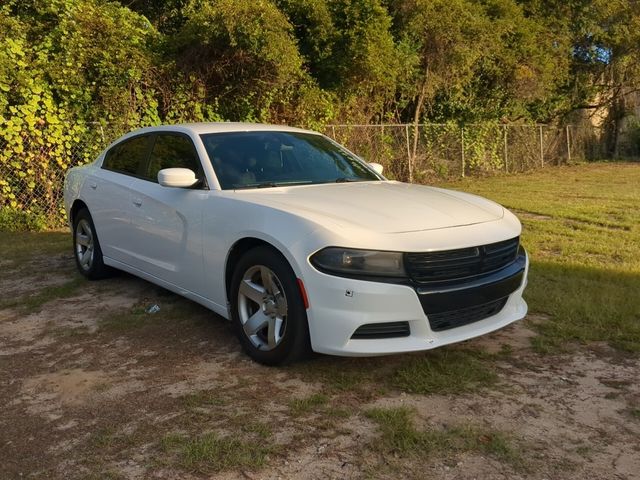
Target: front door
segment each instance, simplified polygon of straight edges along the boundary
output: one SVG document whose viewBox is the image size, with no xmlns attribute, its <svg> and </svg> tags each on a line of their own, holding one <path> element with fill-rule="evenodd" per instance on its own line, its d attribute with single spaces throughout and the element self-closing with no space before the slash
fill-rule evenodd
<svg viewBox="0 0 640 480">
<path fill-rule="evenodd" d="M 135 267 L 153 276 L 186 290 L 202 295 L 204 273 L 202 239 L 202 212 L 209 193 L 203 182 L 192 188 L 180 188 L 164 187 L 157 183 L 157 172 L 163 168 L 180 167 L 193 169 L 199 178 L 203 178 L 199 157 L 189 136 L 177 133 L 158 133 L 150 155 L 145 178 L 134 179 L 131 186 L 132 222 L 135 250 Z"/>
</svg>

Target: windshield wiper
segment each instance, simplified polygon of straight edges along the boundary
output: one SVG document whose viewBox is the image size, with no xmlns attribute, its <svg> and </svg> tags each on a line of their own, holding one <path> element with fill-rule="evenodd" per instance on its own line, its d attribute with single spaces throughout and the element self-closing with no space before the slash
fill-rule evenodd
<svg viewBox="0 0 640 480">
<path fill-rule="evenodd" d="M 240 189 L 264 188 L 269 188 L 279 186 L 274 182 L 259 182 L 261 183 L 243 184 L 236 184 L 233 188 L 237 190 Z"/>
<path fill-rule="evenodd" d="M 233 188 L 236 189 L 240 189 L 263 188 L 270 188 L 286 186 L 301 185 L 311 184 L 311 181 L 302 181 L 280 182 L 266 181 L 264 182 L 260 182 L 249 184 L 238 185 Z"/>
<path fill-rule="evenodd" d="M 340 177 L 335 180 L 335 183 L 339 183 L 356 182 L 362 181 L 363 180 L 356 178 Z"/>
</svg>

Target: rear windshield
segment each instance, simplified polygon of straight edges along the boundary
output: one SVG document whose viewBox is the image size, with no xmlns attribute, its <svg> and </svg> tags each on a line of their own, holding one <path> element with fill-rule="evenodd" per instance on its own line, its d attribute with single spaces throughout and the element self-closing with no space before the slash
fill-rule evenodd
<svg viewBox="0 0 640 480">
<path fill-rule="evenodd" d="M 382 179 L 359 159 L 326 137 L 313 134 L 267 131 L 269 132 L 242 132 L 205 134 L 201 137 L 222 189 L 254 188 L 339 182 L 376 181 Z"/>
</svg>

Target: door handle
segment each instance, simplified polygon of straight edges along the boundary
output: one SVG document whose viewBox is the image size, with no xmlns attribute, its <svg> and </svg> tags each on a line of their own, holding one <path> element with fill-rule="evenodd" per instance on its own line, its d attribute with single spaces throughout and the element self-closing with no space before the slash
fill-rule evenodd
<svg viewBox="0 0 640 480">
<path fill-rule="evenodd" d="M 137 206 L 138 207 L 140 207 L 142 204 L 142 200 L 137 198 L 135 199 L 133 199 L 133 204 Z"/>
<path fill-rule="evenodd" d="M 97 183 L 93 182 L 91 183 L 90 184 L 90 188 L 95 189 L 93 190 L 97 189 Z"/>
</svg>

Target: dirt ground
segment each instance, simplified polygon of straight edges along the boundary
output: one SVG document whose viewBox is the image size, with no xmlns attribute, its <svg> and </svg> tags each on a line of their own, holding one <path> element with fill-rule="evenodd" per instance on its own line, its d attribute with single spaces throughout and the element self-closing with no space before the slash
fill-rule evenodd
<svg viewBox="0 0 640 480">
<path fill-rule="evenodd" d="M 639 359 L 623 356 L 602 345 L 583 346 L 561 355 L 539 355 L 530 348 L 531 324 L 553 320 L 537 315 L 497 333 L 454 347 L 476 352 L 498 377 L 493 386 L 457 392 L 414 393 L 384 379 L 407 362 L 429 362 L 431 353 L 372 359 L 348 359 L 317 356 L 305 363 L 283 368 L 268 368 L 253 363 L 242 353 L 228 323 L 204 309 L 141 280 L 124 274 L 96 283 L 77 278 L 70 253 L 39 256 L 20 266 L 3 259 L 0 293 L 5 306 L 0 313 L 0 478 L 220 478 L 224 479 L 401 478 L 486 479 L 521 478 L 546 479 L 640 479 Z M 396 444 L 384 441 L 384 429 L 367 412 L 377 409 L 396 412 L 399 407 L 410 410 L 416 431 L 445 431 L 453 426 L 472 425 L 483 431 L 500 432 L 507 444 L 495 449 L 453 447 L 446 443 L 430 452 L 410 448 L 413 436 L 396 435 Z M 155 314 L 144 313 L 148 305 L 159 304 L 161 311 Z M 28 299 L 13 304 L 6 299 Z"/>
</svg>

